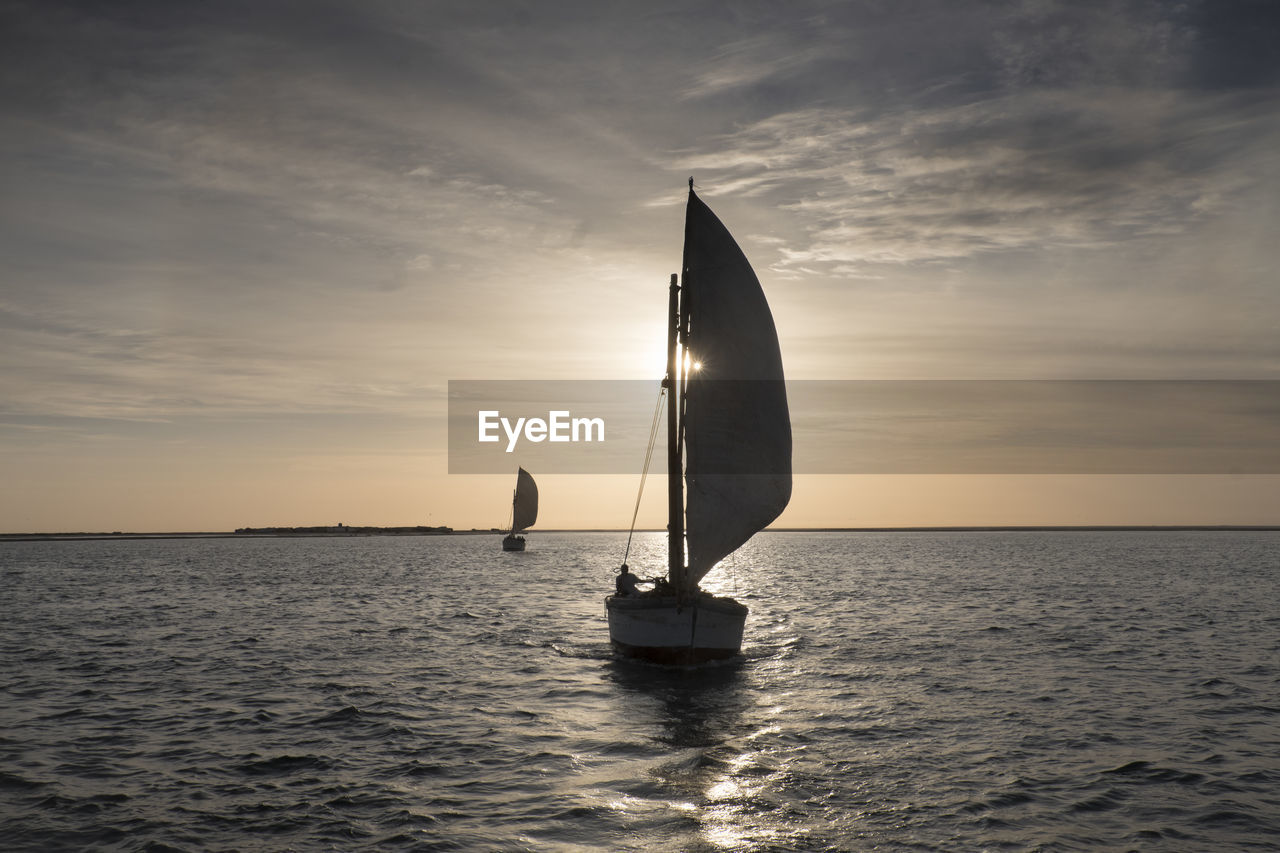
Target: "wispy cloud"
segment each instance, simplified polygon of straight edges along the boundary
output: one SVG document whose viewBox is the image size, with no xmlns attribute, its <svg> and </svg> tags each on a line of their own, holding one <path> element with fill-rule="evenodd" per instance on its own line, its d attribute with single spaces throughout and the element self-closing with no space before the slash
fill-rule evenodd
<svg viewBox="0 0 1280 853">
<path fill-rule="evenodd" d="M 691 100 L 711 97 L 748 86 L 756 86 L 779 76 L 798 75 L 810 71 L 813 65 L 827 57 L 834 47 L 831 42 L 819 39 L 815 44 L 814 35 L 801 21 L 801 30 L 780 30 L 725 44 L 715 49 L 711 56 L 697 63 L 692 69 L 694 80 L 682 93 L 682 98 Z"/>
<path fill-rule="evenodd" d="M 1212 215 L 1253 184 L 1256 169 L 1280 139 L 1280 124 L 1269 114 L 1257 114 L 1256 105 L 1219 95 L 1181 95 L 1110 89 L 1015 94 L 957 106 L 867 118 L 840 110 L 807 110 L 776 115 L 724 137 L 712 153 L 686 152 L 680 163 L 729 193 L 766 194 L 783 186 L 771 198 L 809 223 L 806 244 L 781 248 L 782 267 L 819 264 L 906 263 L 971 257 L 984 252 L 1037 247 L 1101 247 L 1142 237 L 1175 234 Z"/>
</svg>

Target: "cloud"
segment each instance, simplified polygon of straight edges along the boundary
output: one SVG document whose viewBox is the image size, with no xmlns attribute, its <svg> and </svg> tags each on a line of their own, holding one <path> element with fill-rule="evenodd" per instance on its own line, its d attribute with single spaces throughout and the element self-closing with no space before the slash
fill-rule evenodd
<svg viewBox="0 0 1280 853">
<path fill-rule="evenodd" d="M 948 107 L 865 118 L 844 110 L 805 110 L 775 115 L 723 137 L 713 152 L 686 152 L 679 162 L 725 193 L 768 194 L 807 223 L 807 242 L 781 249 L 781 267 L 818 264 L 907 263 L 966 258 L 993 251 L 1057 247 L 1098 248 L 1148 236 L 1176 234 L 1214 214 L 1254 181 L 1254 167 L 1280 136 L 1276 121 L 1247 104 L 1222 95 L 1176 95 L 1113 88 L 1010 95 Z"/>
<path fill-rule="evenodd" d="M 719 46 L 710 57 L 696 64 L 693 69 L 694 80 L 683 92 L 681 98 L 688 100 L 702 99 L 724 94 L 730 90 L 759 85 L 776 77 L 799 74 L 828 56 L 831 45 L 822 41 L 814 44 L 811 33 L 802 25 L 800 33 L 781 30 L 736 41 Z"/>
<path fill-rule="evenodd" d="M 635 9 L 449 5 L 324 4 L 305 17 L 260 4 L 12 4 L 4 61 L 6 184 L 3 243 L 10 261 L 2 295 L 24 315 L 5 351 L 33 366 L 5 390 L 25 405 L 128 414 L 222 405 L 395 406 L 429 361 L 434 374 L 489 358 L 581 371 L 583 347 L 605 350 L 628 333 L 599 331 L 599 321 L 640 300 L 635 282 L 678 251 L 678 205 L 684 176 L 694 174 L 701 192 L 747 214 L 743 231 L 780 278 L 901 285 L 895 269 L 973 261 L 1025 251 L 1084 250 L 1182 235 L 1238 206 L 1242 189 L 1260 182 L 1277 135 L 1266 87 L 1229 88 L 1228 80 L 1269 74 L 1264 60 L 1230 64 L 1229 46 L 1246 28 L 1199 3 L 1172 14 L 1160 4 L 1025 3 L 963 4 L 798 4 L 783 11 L 726 5 L 712 16 L 678 3 Z"/>
</svg>

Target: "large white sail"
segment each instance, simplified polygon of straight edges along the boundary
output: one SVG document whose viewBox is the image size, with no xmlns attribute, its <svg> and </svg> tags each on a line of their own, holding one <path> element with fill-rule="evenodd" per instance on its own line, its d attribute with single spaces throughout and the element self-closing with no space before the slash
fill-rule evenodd
<svg viewBox="0 0 1280 853">
<path fill-rule="evenodd" d="M 684 425 L 686 456 L 686 534 L 690 559 L 683 583 L 691 589 L 714 565 L 775 519 L 788 504 L 792 487 L 791 464 L 792 439 L 780 351 L 774 322 L 761 286 L 745 256 L 721 221 L 690 189 L 686 217 L 682 303 L 690 358 L 702 366 L 689 372 Z"/>
<path fill-rule="evenodd" d="M 512 533 L 518 533 L 534 525 L 536 521 L 538 512 L 538 492 L 536 484 L 531 474 L 519 467 L 513 507 Z"/>
</svg>

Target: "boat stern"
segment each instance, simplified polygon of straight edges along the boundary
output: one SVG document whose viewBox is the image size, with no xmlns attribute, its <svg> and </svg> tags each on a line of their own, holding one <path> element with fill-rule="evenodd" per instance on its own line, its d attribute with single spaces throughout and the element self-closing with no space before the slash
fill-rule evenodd
<svg viewBox="0 0 1280 853">
<path fill-rule="evenodd" d="M 740 651 L 748 608 L 735 600 L 704 595 L 688 602 L 681 602 L 672 596 L 615 596 L 605 598 L 611 645 L 620 656 L 667 664 L 687 665 L 735 657 Z"/>
</svg>

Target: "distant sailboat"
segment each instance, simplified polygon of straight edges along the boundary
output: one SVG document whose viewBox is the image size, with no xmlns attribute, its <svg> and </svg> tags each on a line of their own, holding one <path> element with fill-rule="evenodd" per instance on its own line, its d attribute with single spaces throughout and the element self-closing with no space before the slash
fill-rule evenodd
<svg viewBox="0 0 1280 853">
<path fill-rule="evenodd" d="M 536 523 L 538 511 L 538 492 L 536 484 L 531 474 L 519 467 L 512 505 L 512 520 L 509 533 L 505 536 L 502 543 L 504 551 L 524 551 L 526 546 L 525 537 L 519 534 Z"/>
<path fill-rule="evenodd" d="M 687 664 L 731 657 L 739 653 L 748 607 L 731 598 L 714 596 L 699 589 L 699 581 L 721 560 L 782 514 L 791 497 L 791 430 L 778 337 L 764 293 L 746 257 L 716 215 L 695 195 L 691 178 L 686 212 L 682 281 L 671 275 L 664 391 L 667 401 L 669 563 L 666 580 L 657 582 L 653 591 L 605 598 L 611 644 L 620 655 L 664 663 Z M 686 536 L 689 560 L 684 558 Z"/>
</svg>

